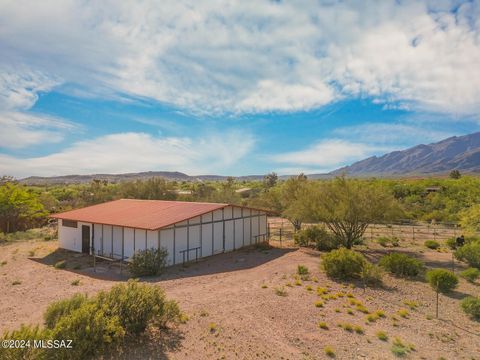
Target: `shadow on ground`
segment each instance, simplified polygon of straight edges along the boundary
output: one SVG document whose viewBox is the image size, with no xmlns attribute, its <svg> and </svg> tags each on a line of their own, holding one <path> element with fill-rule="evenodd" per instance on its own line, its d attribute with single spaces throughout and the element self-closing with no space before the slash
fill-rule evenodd
<svg viewBox="0 0 480 360">
<path fill-rule="evenodd" d="M 248 248 L 216 255 L 201 259 L 197 262 L 192 262 L 185 265 L 179 265 L 168 267 L 163 275 L 154 277 L 145 277 L 141 279 L 142 281 L 153 282 L 223 273 L 253 268 L 274 260 L 292 251 L 296 251 L 298 249 L 280 248 L 272 248 Z M 32 260 L 47 266 L 53 266 L 61 261 L 65 261 L 65 268 L 57 269 L 60 271 L 68 271 L 98 279 L 110 281 L 125 281 L 130 278 L 128 270 L 118 262 L 112 262 L 104 259 L 96 258 L 96 267 L 93 266 L 93 256 L 74 252 L 62 249 L 57 249 L 46 256 L 42 258 L 29 258 Z"/>
<path fill-rule="evenodd" d="M 106 353 L 102 358 L 111 360 L 116 359 L 120 360 L 135 359 L 159 359 L 161 360 L 169 358 L 167 354 L 168 352 L 179 351 L 184 337 L 183 333 L 177 329 L 169 329 L 160 331 L 151 330 L 142 335 L 125 340 L 124 344 L 119 348 Z"/>
</svg>

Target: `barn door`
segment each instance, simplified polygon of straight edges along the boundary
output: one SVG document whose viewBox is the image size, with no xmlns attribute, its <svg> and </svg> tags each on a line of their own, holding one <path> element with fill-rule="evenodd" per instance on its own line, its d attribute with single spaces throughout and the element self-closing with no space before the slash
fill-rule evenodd
<svg viewBox="0 0 480 360">
<path fill-rule="evenodd" d="M 90 248 L 90 227 L 86 225 L 82 225 L 82 253 L 87 253 L 88 255 Z"/>
</svg>

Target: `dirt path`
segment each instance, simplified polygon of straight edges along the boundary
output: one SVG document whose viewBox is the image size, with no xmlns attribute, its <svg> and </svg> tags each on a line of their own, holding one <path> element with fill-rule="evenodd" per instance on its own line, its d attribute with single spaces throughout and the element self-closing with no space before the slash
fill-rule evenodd
<svg viewBox="0 0 480 360">
<path fill-rule="evenodd" d="M 319 253 L 312 250 L 272 249 L 264 250 L 238 251 L 213 257 L 185 268 L 171 268 L 162 278 L 148 280 L 163 287 L 169 297 L 177 300 L 190 319 L 167 336 L 151 334 L 126 347 L 123 354 L 112 356 L 118 359 L 156 359 L 160 358 L 183 359 L 325 359 L 324 346 L 332 346 L 338 359 L 393 359 L 391 348 L 394 337 L 400 337 L 405 344 L 412 344 L 416 347 L 407 357 L 431 359 L 463 359 L 480 358 L 480 324 L 472 321 L 465 316 L 459 306 L 460 299 L 467 294 L 478 294 L 480 288 L 462 281 L 458 290 L 449 297 L 441 296 L 441 320 L 430 319 L 434 309 L 434 297 L 428 285 L 421 281 L 409 281 L 385 276 L 385 289 L 364 289 L 330 281 L 319 269 Z M 87 259 L 56 251 L 56 242 L 23 242 L 0 247 L 0 261 L 8 261 L 0 269 L 0 311 L 2 315 L 0 331 L 17 327 L 21 323 L 40 323 L 45 309 L 50 302 L 81 292 L 93 293 L 108 288 L 122 279 L 116 270 L 94 274 Z M 366 316 L 349 303 L 348 293 L 363 304 L 371 312 L 382 310 L 387 316 L 367 324 Z M 306 265 L 311 271 L 310 280 L 295 285 L 294 275 L 298 264 Z M 422 255 L 427 260 L 449 263 L 449 255 L 426 251 Z M 349 332 L 337 326 L 341 322 L 363 327 L 364 334 Z M 63 258 L 67 258 L 67 269 L 59 270 L 50 265 Z M 327 289 L 329 300 L 317 296 L 317 286 Z M 380 329 L 390 336 L 387 342 L 377 339 L 376 334 Z M 417 303 L 418 307 L 414 311 L 402 303 L 406 300 Z M 408 309 L 408 319 L 395 314 L 401 308 Z M 287 292 L 286 296 L 278 296 L 274 290 L 281 287 Z M 325 322 L 330 329 L 325 330 L 318 328 L 318 322 Z M 325 303 L 322 308 L 313 304 L 320 299 Z M 75 279 L 80 279 L 80 286 L 70 285 Z M 22 281 L 20 285 L 11 285 L 16 280 Z M 77 271 L 70 268 L 84 266 Z M 35 257 L 29 256 L 34 248 Z M 392 315 L 399 319 L 393 322 Z M 107 267 L 102 263 L 100 269 Z"/>
</svg>

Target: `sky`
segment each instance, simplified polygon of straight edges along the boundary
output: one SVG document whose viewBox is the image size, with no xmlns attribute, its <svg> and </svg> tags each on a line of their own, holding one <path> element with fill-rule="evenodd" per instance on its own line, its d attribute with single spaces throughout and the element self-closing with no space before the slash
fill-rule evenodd
<svg viewBox="0 0 480 360">
<path fill-rule="evenodd" d="M 191 175 L 214 174 L 235 176 L 276 172 L 280 174 L 324 173 L 367 157 L 480 130 L 480 1 L 391 1 L 387 0 L 369 1 L 241 1 L 176 1 L 0 0 L 0 174 L 18 177 L 150 171 L 180 171 Z"/>
</svg>

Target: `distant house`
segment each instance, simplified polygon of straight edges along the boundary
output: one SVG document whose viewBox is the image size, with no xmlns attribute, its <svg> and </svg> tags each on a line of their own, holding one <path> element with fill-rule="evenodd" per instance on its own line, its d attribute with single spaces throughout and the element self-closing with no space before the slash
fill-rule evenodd
<svg viewBox="0 0 480 360">
<path fill-rule="evenodd" d="M 168 251 L 167 266 L 237 249 L 266 240 L 267 232 L 267 212 L 263 210 L 229 204 L 150 200 L 123 199 L 52 215 L 51 217 L 58 219 L 58 232 L 60 247 L 69 250 L 91 254 L 113 259 L 128 259 L 138 250 L 150 248 L 164 248 Z"/>
</svg>

